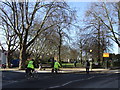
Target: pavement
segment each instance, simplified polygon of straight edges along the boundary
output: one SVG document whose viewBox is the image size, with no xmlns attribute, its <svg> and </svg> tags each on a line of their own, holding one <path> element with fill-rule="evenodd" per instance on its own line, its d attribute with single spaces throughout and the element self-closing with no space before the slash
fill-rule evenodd
<svg viewBox="0 0 120 90">
<path fill-rule="evenodd" d="M 59 73 L 87 73 L 85 71 L 87 70 L 84 68 L 60 68 Z M 93 69 L 91 70 L 90 68 L 90 73 L 120 73 L 120 69 L 113 69 L 115 70 L 108 69 L 104 69 L 100 68 L 98 69 Z M 21 72 L 25 72 L 25 70 L 20 70 L 17 68 L 7 68 L 5 69 L 1 69 L 1 71 L 8 71 Z M 39 73 L 51 73 L 51 70 L 53 69 L 49 68 L 44 68 L 46 69 L 38 70 L 40 69 L 34 69 Z"/>
</svg>

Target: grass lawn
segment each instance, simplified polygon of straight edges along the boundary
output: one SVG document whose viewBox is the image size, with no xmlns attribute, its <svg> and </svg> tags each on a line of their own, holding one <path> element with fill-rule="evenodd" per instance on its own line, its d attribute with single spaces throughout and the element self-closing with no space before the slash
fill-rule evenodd
<svg viewBox="0 0 120 90">
<path fill-rule="evenodd" d="M 75 63 L 62 63 L 62 66 L 67 68 L 69 67 L 72 68 L 70 67 L 75 67 L 74 64 Z M 82 67 L 82 66 L 79 62 L 78 64 L 77 62 L 76 67 Z"/>
</svg>

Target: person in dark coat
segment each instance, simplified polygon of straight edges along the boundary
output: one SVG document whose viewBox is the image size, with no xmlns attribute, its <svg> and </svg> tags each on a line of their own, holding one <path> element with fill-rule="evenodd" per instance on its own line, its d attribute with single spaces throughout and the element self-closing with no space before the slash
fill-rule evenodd
<svg viewBox="0 0 120 90">
<path fill-rule="evenodd" d="M 89 74 L 90 63 L 87 59 L 86 62 L 86 73 Z"/>
</svg>

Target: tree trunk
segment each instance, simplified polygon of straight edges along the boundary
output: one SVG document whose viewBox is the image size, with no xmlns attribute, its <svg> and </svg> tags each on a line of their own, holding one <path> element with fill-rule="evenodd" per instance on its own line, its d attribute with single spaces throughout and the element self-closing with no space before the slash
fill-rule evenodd
<svg viewBox="0 0 120 90">
<path fill-rule="evenodd" d="M 81 62 L 81 64 L 83 64 L 82 55 L 82 49 L 80 52 Z"/>
<path fill-rule="evenodd" d="M 120 36 L 118 36 L 118 42 L 119 40 L 118 47 L 118 54 L 120 54 Z M 120 32 L 120 21 L 119 19 L 118 31 L 119 34 Z"/>
<path fill-rule="evenodd" d="M 118 28 L 118 33 L 120 33 L 120 0 L 118 3 L 119 8 L 118 13 L 118 21 L 119 19 L 118 23 L 119 21 Z M 120 54 L 120 36 L 118 36 L 118 54 Z"/>
<path fill-rule="evenodd" d="M 60 38 L 59 47 L 59 61 L 61 64 L 61 51 L 62 39 L 61 30 L 59 33 Z"/>
<path fill-rule="evenodd" d="M 27 58 L 26 54 L 27 56 L 26 52 L 26 46 L 22 46 L 22 48 L 20 50 L 20 55 L 19 59 L 20 57 L 19 69 L 25 69 L 25 63 L 27 59 Z"/>
<path fill-rule="evenodd" d="M 59 62 L 61 62 L 61 54 L 60 56 L 61 53 L 61 49 L 60 51 L 61 47 L 60 45 L 59 47 Z"/>
<path fill-rule="evenodd" d="M 11 66 L 10 60 L 12 59 L 10 52 L 8 50 L 7 61 L 7 68 L 10 68 Z"/>
<path fill-rule="evenodd" d="M 8 46 L 8 52 L 7 57 L 7 61 L 6 65 L 7 63 L 7 68 L 10 68 L 11 66 L 10 60 L 12 59 L 11 54 L 12 54 L 10 50 L 10 43 Z"/>
<path fill-rule="evenodd" d="M 98 27 L 98 65 L 100 65 L 101 58 L 100 57 L 100 47 L 101 49 L 100 44 L 100 29 L 101 25 L 100 25 Z M 100 24 L 100 21 L 99 23 Z"/>
</svg>

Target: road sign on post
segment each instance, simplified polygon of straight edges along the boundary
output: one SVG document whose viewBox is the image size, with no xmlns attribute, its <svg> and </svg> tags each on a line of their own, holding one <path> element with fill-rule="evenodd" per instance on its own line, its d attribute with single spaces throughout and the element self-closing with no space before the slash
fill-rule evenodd
<svg viewBox="0 0 120 90">
<path fill-rule="evenodd" d="M 108 70 L 108 63 L 109 53 L 103 53 L 104 60 L 106 61 L 106 67 Z"/>
<path fill-rule="evenodd" d="M 109 53 L 103 53 L 103 57 L 109 57 Z"/>
</svg>

